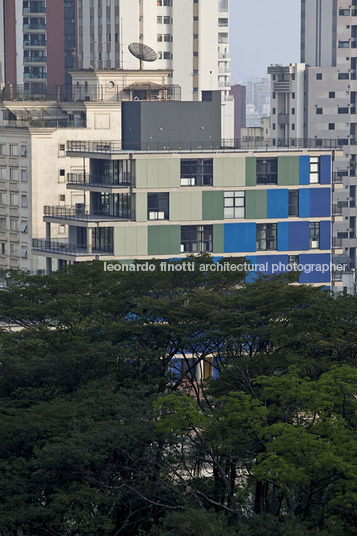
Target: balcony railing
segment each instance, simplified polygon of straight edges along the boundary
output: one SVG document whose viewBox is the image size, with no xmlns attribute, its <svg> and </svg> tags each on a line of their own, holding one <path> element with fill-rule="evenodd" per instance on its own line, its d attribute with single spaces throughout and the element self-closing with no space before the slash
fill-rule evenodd
<svg viewBox="0 0 357 536">
<path fill-rule="evenodd" d="M 99 175 L 92 175 L 80 173 L 67 173 L 67 186 L 80 185 L 84 185 L 103 188 L 122 188 L 135 187 L 135 178 L 132 173 L 123 172 L 120 176 L 116 178 Z"/>
<path fill-rule="evenodd" d="M 49 241 L 44 239 L 32 239 L 32 249 L 36 251 L 48 252 L 58 254 L 80 256 L 107 255 L 113 255 L 113 246 L 100 246 L 100 248 L 93 248 L 92 252 L 88 252 L 88 248 L 68 243 L 64 241 L 57 241 L 53 240 Z"/>
<path fill-rule="evenodd" d="M 23 75 L 25 79 L 47 79 L 47 73 L 24 73 L 24 75 Z"/>
<path fill-rule="evenodd" d="M 220 141 L 208 140 L 210 141 L 194 142 L 180 141 L 172 142 L 168 141 L 164 142 L 124 143 L 123 144 L 117 141 L 67 141 L 67 153 L 112 155 L 135 151 L 142 152 L 162 152 L 181 151 L 185 152 L 210 151 L 214 150 L 223 151 L 235 151 L 260 150 L 265 151 L 313 149 L 319 150 L 334 149 L 340 148 L 338 140 L 306 139 L 262 139 L 258 137 L 247 140 L 239 139 L 227 139 Z"/>
<path fill-rule="evenodd" d="M 23 24 L 23 29 L 26 30 L 46 30 L 46 23 L 38 24 L 40 23 L 30 23 L 32 24 L 27 23 L 25 24 Z"/>
<path fill-rule="evenodd" d="M 46 41 L 40 40 L 24 40 L 22 44 L 26 47 L 46 47 Z"/>
<path fill-rule="evenodd" d="M 91 221 L 103 220 L 116 221 L 135 221 L 134 211 L 129 209 L 121 209 L 120 214 L 111 214 L 105 211 L 90 210 L 89 207 L 77 206 L 44 206 L 44 217 L 66 220 Z"/>
<path fill-rule="evenodd" d="M 24 7 L 23 9 L 23 13 L 24 15 L 31 14 L 41 14 L 46 13 L 46 7 L 44 6 L 42 7 L 35 7 L 37 8 L 31 7 Z"/>
<path fill-rule="evenodd" d="M 25 59 L 23 60 L 25 64 L 28 63 L 45 63 L 47 62 L 47 58 L 46 56 L 40 57 L 28 56 L 23 58 Z"/>
</svg>

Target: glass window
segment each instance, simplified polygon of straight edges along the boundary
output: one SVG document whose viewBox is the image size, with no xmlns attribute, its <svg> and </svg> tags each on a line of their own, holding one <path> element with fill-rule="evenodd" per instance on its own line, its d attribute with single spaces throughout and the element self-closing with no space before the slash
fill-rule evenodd
<svg viewBox="0 0 357 536">
<path fill-rule="evenodd" d="M 320 247 L 320 222 L 310 222 L 310 249 L 319 249 Z"/>
<path fill-rule="evenodd" d="M 17 231 L 18 229 L 18 220 L 13 218 L 10 218 L 10 230 L 13 231 Z"/>
<path fill-rule="evenodd" d="M 256 184 L 277 184 L 278 176 L 278 157 L 273 157 L 271 158 L 257 158 L 256 165 Z"/>
<path fill-rule="evenodd" d="M 232 191 L 230 192 L 224 192 L 224 219 L 240 219 L 245 218 L 245 191 Z"/>
<path fill-rule="evenodd" d="M 291 217 L 298 217 L 299 215 L 299 190 L 289 190 L 289 199 L 288 216 Z"/>
<path fill-rule="evenodd" d="M 273 224 L 257 224 L 256 239 L 256 250 L 277 250 L 277 224 L 275 223 Z"/>
<path fill-rule="evenodd" d="M 10 193 L 10 205 L 13 206 L 17 206 L 18 204 L 18 195 L 13 193 Z"/>
<path fill-rule="evenodd" d="M 181 159 L 181 186 L 213 186 L 213 159 Z"/>
<path fill-rule="evenodd" d="M 148 220 L 169 220 L 169 193 L 152 193 L 148 195 L 147 199 L 148 211 Z"/>
<path fill-rule="evenodd" d="M 181 226 L 181 252 L 184 253 L 213 252 L 213 225 L 208 225 L 206 226 Z"/>
<path fill-rule="evenodd" d="M 319 173 L 319 157 L 310 157 L 310 184 L 317 184 L 320 182 Z"/>
<path fill-rule="evenodd" d="M 336 92 L 333 91 L 329 92 L 329 98 L 335 98 L 335 93 Z"/>
<path fill-rule="evenodd" d="M 18 154 L 18 145 L 16 144 L 17 145 L 13 144 L 10 144 L 10 156 L 17 156 Z"/>
<path fill-rule="evenodd" d="M 2 230 L 6 230 L 6 219 L 5 217 L 1 217 L 0 220 L 0 229 Z"/>
</svg>

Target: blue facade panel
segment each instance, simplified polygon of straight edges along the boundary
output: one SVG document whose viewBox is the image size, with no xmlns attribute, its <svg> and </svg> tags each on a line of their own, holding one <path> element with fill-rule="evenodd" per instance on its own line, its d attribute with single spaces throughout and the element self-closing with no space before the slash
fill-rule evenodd
<svg viewBox="0 0 357 536">
<path fill-rule="evenodd" d="M 299 181 L 300 185 L 309 185 L 310 183 L 310 157 L 308 156 L 300 156 L 299 161 Z"/>
<path fill-rule="evenodd" d="M 281 189 L 277 190 L 267 190 L 267 218 L 288 218 L 288 201 L 289 203 L 288 190 L 286 189 Z"/>
<path fill-rule="evenodd" d="M 288 261 L 288 255 L 260 255 L 255 258 L 255 264 L 257 268 L 257 272 L 263 275 L 276 275 L 279 273 L 284 273 L 287 271 Z"/>
<path fill-rule="evenodd" d="M 309 222 L 290 222 L 289 225 L 289 232 L 288 239 L 289 241 L 288 246 L 288 250 L 293 251 L 305 250 L 309 250 L 309 238 L 310 234 L 309 227 Z"/>
<path fill-rule="evenodd" d="M 325 250 L 330 250 L 331 248 L 331 222 L 329 221 L 324 221 L 320 222 L 320 249 Z"/>
<path fill-rule="evenodd" d="M 320 184 L 331 184 L 331 156 L 327 155 L 324 155 L 320 156 Z"/>
<path fill-rule="evenodd" d="M 310 217 L 330 217 L 331 213 L 331 188 L 312 188 L 310 191 Z"/>
<path fill-rule="evenodd" d="M 307 254 L 299 256 L 299 264 L 303 266 L 303 270 L 299 278 L 299 283 L 330 283 L 331 277 L 331 269 L 330 271 L 331 255 L 329 254 Z"/>
<path fill-rule="evenodd" d="M 287 251 L 289 248 L 289 223 L 287 222 L 279 222 L 278 225 L 278 229 L 277 233 L 278 239 L 278 251 Z"/>
<path fill-rule="evenodd" d="M 308 189 L 300 189 L 299 192 L 299 217 L 302 218 L 309 218 L 310 216 L 310 190 Z"/>
<path fill-rule="evenodd" d="M 227 253 L 252 252 L 256 252 L 256 223 L 234 223 L 230 224 L 224 224 L 224 251 Z"/>
</svg>

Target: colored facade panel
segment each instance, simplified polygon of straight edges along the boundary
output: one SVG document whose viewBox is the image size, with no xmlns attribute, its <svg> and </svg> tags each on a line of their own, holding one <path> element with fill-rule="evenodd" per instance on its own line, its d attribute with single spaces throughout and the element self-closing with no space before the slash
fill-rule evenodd
<svg viewBox="0 0 357 536">
<path fill-rule="evenodd" d="M 331 254 L 303 254 L 299 256 L 299 264 L 303 266 L 304 268 L 299 278 L 300 283 L 308 284 L 315 283 L 330 283 L 331 279 L 330 263 L 331 263 Z"/>
<path fill-rule="evenodd" d="M 327 250 L 331 249 L 331 222 L 329 221 L 324 221 L 320 222 L 320 249 L 323 250 Z"/>
<path fill-rule="evenodd" d="M 224 220 L 224 191 L 202 191 L 202 220 Z"/>
<path fill-rule="evenodd" d="M 299 192 L 299 217 L 302 218 L 309 218 L 310 216 L 310 189 L 300 189 Z"/>
<path fill-rule="evenodd" d="M 299 159 L 299 184 L 302 185 L 309 185 L 310 183 L 310 157 L 308 156 L 300 156 Z"/>
<path fill-rule="evenodd" d="M 288 248 L 291 251 L 300 251 L 309 250 L 310 236 L 309 222 L 290 222 L 289 224 L 288 241 L 289 239 Z"/>
<path fill-rule="evenodd" d="M 278 251 L 288 251 L 289 247 L 289 223 L 287 222 L 279 222 L 278 225 L 277 238 L 278 236 Z"/>
<path fill-rule="evenodd" d="M 288 264 L 288 255 L 257 255 L 255 258 L 255 263 L 257 267 L 257 272 L 263 275 L 275 275 L 278 273 L 284 273 Z"/>
<path fill-rule="evenodd" d="M 169 207 L 170 221 L 185 221 L 189 222 L 202 220 L 202 191 L 193 191 L 187 187 L 186 191 L 170 192 Z"/>
<path fill-rule="evenodd" d="M 130 226 L 126 227 L 114 227 L 114 256 L 129 256 L 133 257 L 140 256 L 148 255 L 147 230 L 147 226 Z"/>
<path fill-rule="evenodd" d="M 320 155 L 320 184 L 331 184 L 331 156 L 326 155 L 322 155 L 321 157 Z"/>
<path fill-rule="evenodd" d="M 246 183 L 246 158 L 222 157 L 220 158 L 216 157 L 213 160 L 213 185 L 216 187 L 235 187 L 244 186 Z"/>
<path fill-rule="evenodd" d="M 256 249 L 256 223 L 233 223 L 231 224 L 224 224 L 224 252 L 227 253 L 254 252 Z"/>
<path fill-rule="evenodd" d="M 267 219 L 267 190 L 246 190 L 246 197 L 245 201 L 246 205 L 246 219 Z"/>
<path fill-rule="evenodd" d="M 331 213 L 331 188 L 312 188 L 310 191 L 310 217 L 330 217 Z"/>
<path fill-rule="evenodd" d="M 298 185 L 300 181 L 299 164 L 299 156 L 282 156 L 278 158 L 278 185 Z"/>
<path fill-rule="evenodd" d="M 180 159 L 160 159 L 153 158 L 151 159 L 140 159 L 136 160 L 136 186 L 138 189 L 143 188 L 161 188 L 180 187 Z"/>
<path fill-rule="evenodd" d="M 288 218 L 288 206 L 289 202 L 288 191 L 287 189 L 282 189 L 274 190 L 272 189 L 267 191 L 267 218 Z"/>
<path fill-rule="evenodd" d="M 215 224 L 217 225 L 213 225 L 213 252 L 216 253 L 223 253 L 224 251 L 224 224 Z"/>
<path fill-rule="evenodd" d="M 256 186 L 256 158 L 254 157 L 247 157 L 246 160 L 246 186 Z"/>
<path fill-rule="evenodd" d="M 140 222 L 147 221 L 147 193 L 145 192 L 138 192 L 135 194 L 136 204 L 136 221 Z"/>
<path fill-rule="evenodd" d="M 148 255 L 158 256 L 159 255 L 175 255 L 180 254 L 181 232 L 181 226 L 177 225 L 157 225 L 148 227 Z"/>
</svg>

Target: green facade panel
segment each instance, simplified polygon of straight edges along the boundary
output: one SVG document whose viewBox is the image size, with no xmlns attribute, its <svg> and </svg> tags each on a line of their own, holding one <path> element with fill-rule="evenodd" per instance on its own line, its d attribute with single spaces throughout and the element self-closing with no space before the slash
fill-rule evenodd
<svg viewBox="0 0 357 536">
<path fill-rule="evenodd" d="M 246 219 L 267 219 L 267 190 L 246 190 Z"/>
<path fill-rule="evenodd" d="M 140 222 L 147 221 L 147 193 L 145 192 L 138 192 L 135 194 L 136 204 L 136 221 Z"/>
<path fill-rule="evenodd" d="M 229 187 L 244 186 L 245 184 L 246 166 L 244 157 L 235 156 L 233 157 L 215 157 L 213 160 L 213 187 Z"/>
<path fill-rule="evenodd" d="M 213 253 L 224 253 L 224 224 L 216 224 L 214 225 L 213 226 Z"/>
<path fill-rule="evenodd" d="M 278 158 L 278 185 L 299 185 L 299 156 L 282 156 Z"/>
<path fill-rule="evenodd" d="M 114 254 L 116 257 L 125 256 L 125 257 L 130 256 L 134 258 L 137 256 L 143 256 L 148 254 L 147 226 L 129 226 L 125 227 L 114 227 Z"/>
<path fill-rule="evenodd" d="M 202 220 L 202 191 L 192 191 L 189 187 L 186 191 L 170 192 L 170 221 L 198 221 Z"/>
<path fill-rule="evenodd" d="M 224 191 L 202 191 L 202 220 L 224 220 Z"/>
<path fill-rule="evenodd" d="M 246 186 L 256 186 L 256 157 L 247 157 L 246 160 Z"/>
<path fill-rule="evenodd" d="M 157 225 L 148 227 L 148 254 L 152 256 L 163 255 L 175 255 L 180 254 L 181 232 L 181 227 L 178 225 Z"/>
<path fill-rule="evenodd" d="M 180 187 L 180 159 L 176 158 L 163 158 L 159 159 L 153 158 L 151 159 L 140 159 L 136 160 L 136 187 L 139 189 L 154 188 L 152 189 L 161 188 Z"/>
</svg>

